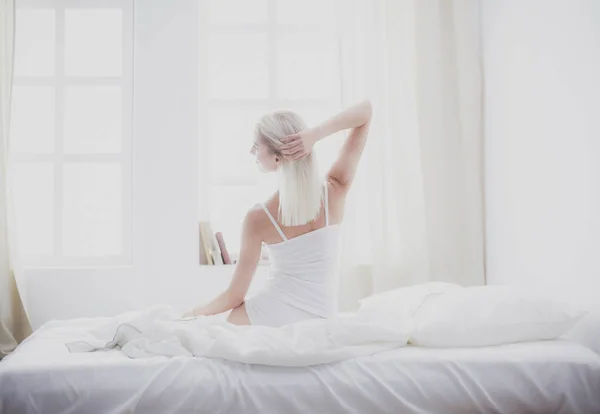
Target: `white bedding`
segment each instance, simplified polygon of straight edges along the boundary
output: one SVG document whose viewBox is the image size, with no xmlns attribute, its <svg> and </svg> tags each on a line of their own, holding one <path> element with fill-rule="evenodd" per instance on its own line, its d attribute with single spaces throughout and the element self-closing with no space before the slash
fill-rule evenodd
<svg viewBox="0 0 600 414">
<path fill-rule="evenodd" d="M 326 319 L 309 319 L 277 328 L 266 326 L 237 326 L 213 317 L 204 317 L 181 319 L 179 314 L 165 304 L 143 310 L 120 315 L 97 327 L 80 332 L 80 340 L 65 344 L 73 352 L 87 352 L 117 348 L 131 358 L 143 358 L 157 356 L 187 356 L 220 358 L 232 361 L 277 366 L 307 366 L 340 361 L 345 359 L 372 354 L 406 345 L 413 328 L 412 320 L 376 318 L 354 314 L 340 315 Z"/>
<path fill-rule="evenodd" d="M 468 349 L 430 349 L 406 347 L 330 364 L 307 367 L 273 367 L 214 359 L 186 357 L 131 359 L 119 351 L 70 354 L 64 343 L 83 339 L 82 331 L 90 327 L 91 320 L 76 320 L 50 325 L 38 331 L 0 364 L 0 410 L 1 414 L 57 413 L 287 413 L 572 413 L 600 413 L 600 356 L 587 348 L 567 341 L 550 341 Z M 95 320 L 99 326 L 107 320 Z"/>
</svg>

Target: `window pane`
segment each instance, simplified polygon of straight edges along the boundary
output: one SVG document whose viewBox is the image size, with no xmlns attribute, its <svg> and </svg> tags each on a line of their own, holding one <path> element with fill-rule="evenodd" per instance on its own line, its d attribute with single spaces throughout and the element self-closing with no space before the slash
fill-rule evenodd
<svg viewBox="0 0 600 414">
<path fill-rule="evenodd" d="M 268 98 L 268 72 L 267 34 L 212 34 L 209 39 L 209 75 L 207 83 L 210 98 L 221 99 L 235 99 Z"/>
<path fill-rule="evenodd" d="M 13 89 L 11 123 L 11 146 L 17 152 L 50 153 L 54 152 L 54 138 L 55 126 L 54 122 L 55 112 L 55 103 L 54 88 L 50 87 L 41 87 L 15 86 Z"/>
<path fill-rule="evenodd" d="M 280 109 L 287 109 L 295 112 L 304 120 L 308 127 L 312 127 L 328 119 L 337 114 L 340 110 L 339 106 L 329 105 L 325 104 L 321 105 L 308 105 L 300 103 L 297 105 L 293 105 L 289 107 Z"/>
<path fill-rule="evenodd" d="M 250 152 L 253 142 L 254 127 L 259 119 L 266 111 L 257 110 L 212 109 L 210 113 L 209 126 L 209 135 L 211 139 L 211 176 L 213 180 L 220 179 L 256 180 L 259 174 L 254 156 Z"/>
<path fill-rule="evenodd" d="M 64 254 L 72 256 L 91 256 L 114 255 L 122 253 L 122 187 L 121 166 L 117 164 L 95 163 L 68 163 L 63 167 L 64 176 L 63 219 L 64 226 L 63 241 Z"/>
<path fill-rule="evenodd" d="M 92 10 L 66 9 L 65 14 L 65 73 L 70 76 L 120 76 L 122 72 L 122 11 L 115 9 Z"/>
<path fill-rule="evenodd" d="M 268 5 L 267 0 L 209 0 L 208 17 L 209 23 L 216 24 L 259 24 L 263 24 L 267 22 L 268 10 Z"/>
<path fill-rule="evenodd" d="M 40 255 L 49 256 L 53 255 L 54 247 L 54 175 L 53 164 L 47 162 L 41 163 L 26 162 L 15 165 L 14 189 L 17 225 L 20 252 L 25 256 Z"/>
<path fill-rule="evenodd" d="M 15 76 L 50 76 L 54 74 L 55 20 L 55 14 L 54 10 L 34 9 L 23 9 L 16 12 L 15 59 Z"/>
<path fill-rule="evenodd" d="M 340 150 L 344 142 L 348 132 L 344 131 L 329 137 L 325 140 L 321 141 L 315 151 L 320 173 L 324 175 L 331 167 L 338 157 Z"/>
<path fill-rule="evenodd" d="M 121 152 L 122 126 L 122 105 L 121 88 L 117 86 L 79 86 L 75 87 L 67 87 L 65 91 L 64 136 L 64 149 L 66 153 L 117 153 Z"/>
<path fill-rule="evenodd" d="M 277 0 L 277 22 L 281 24 L 292 24 L 296 25 L 317 24 L 330 24 L 335 14 L 334 8 L 335 4 L 335 0 Z"/>
<path fill-rule="evenodd" d="M 278 52 L 277 56 L 278 72 L 278 94 L 280 98 L 289 99 L 321 98 L 326 99 L 332 98 L 337 88 L 335 73 L 336 68 L 337 54 L 335 43 L 318 33 L 294 33 L 282 34 L 277 40 Z"/>
</svg>

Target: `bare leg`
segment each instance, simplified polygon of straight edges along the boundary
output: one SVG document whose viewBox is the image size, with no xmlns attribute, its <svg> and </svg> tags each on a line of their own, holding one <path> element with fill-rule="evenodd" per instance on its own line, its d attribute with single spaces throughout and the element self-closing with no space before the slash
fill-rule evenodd
<svg viewBox="0 0 600 414">
<path fill-rule="evenodd" d="M 245 304 L 243 303 L 236 308 L 232 309 L 227 319 L 228 322 L 237 325 L 251 325 L 246 310 Z"/>
</svg>

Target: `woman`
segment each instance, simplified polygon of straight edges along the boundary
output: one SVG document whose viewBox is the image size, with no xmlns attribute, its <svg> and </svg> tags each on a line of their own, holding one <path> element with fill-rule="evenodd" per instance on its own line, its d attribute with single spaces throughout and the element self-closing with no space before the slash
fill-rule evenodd
<svg viewBox="0 0 600 414">
<path fill-rule="evenodd" d="M 240 254 L 230 286 L 211 302 L 188 312 L 185 316 L 213 315 L 231 310 L 227 320 L 236 325 L 260 325 L 279 326 L 310 318 L 328 318 L 336 312 L 336 264 L 339 253 L 339 226 L 342 221 L 346 196 L 350 188 L 366 141 L 372 114 L 371 103 L 366 101 L 345 110 L 314 128 L 308 128 L 294 112 L 276 112 L 262 117 L 256 128 L 254 142 L 251 152 L 262 172 L 278 172 L 280 190 L 263 204 L 255 206 L 247 213 L 243 223 Z M 337 159 L 328 172 L 324 184 L 319 178 L 312 149 L 315 143 L 337 132 L 346 129 L 351 129 Z M 260 258 L 262 243 L 267 245 L 271 262 L 271 275 L 264 290 L 246 301 L 245 297 Z"/>
</svg>

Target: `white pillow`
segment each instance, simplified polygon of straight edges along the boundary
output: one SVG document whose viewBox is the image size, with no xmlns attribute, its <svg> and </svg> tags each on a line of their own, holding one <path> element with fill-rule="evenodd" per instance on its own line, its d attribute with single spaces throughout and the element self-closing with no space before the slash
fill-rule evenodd
<svg viewBox="0 0 600 414">
<path fill-rule="evenodd" d="M 586 312 L 563 303 L 543 297 L 532 292 L 511 287 L 501 286 L 480 286 L 453 290 L 428 299 L 415 314 L 415 329 L 411 341 L 415 345 L 429 347 L 472 347 L 504 344 L 508 343 L 554 339 L 567 332 Z"/>
<path fill-rule="evenodd" d="M 579 320 L 576 324 L 563 335 L 562 338 L 579 343 L 589 348 L 600 355 L 600 312 L 590 312 Z"/>
<path fill-rule="evenodd" d="M 463 289 L 459 285 L 451 283 L 441 282 L 432 282 L 408 287 L 400 288 L 375 294 L 365 298 L 359 301 L 360 305 L 359 314 L 367 315 L 371 314 L 376 315 L 384 315 L 394 317 L 412 317 L 415 312 L 420 308 L 427 298 L 438 295 L 457 289 Z"/>
</svg>

